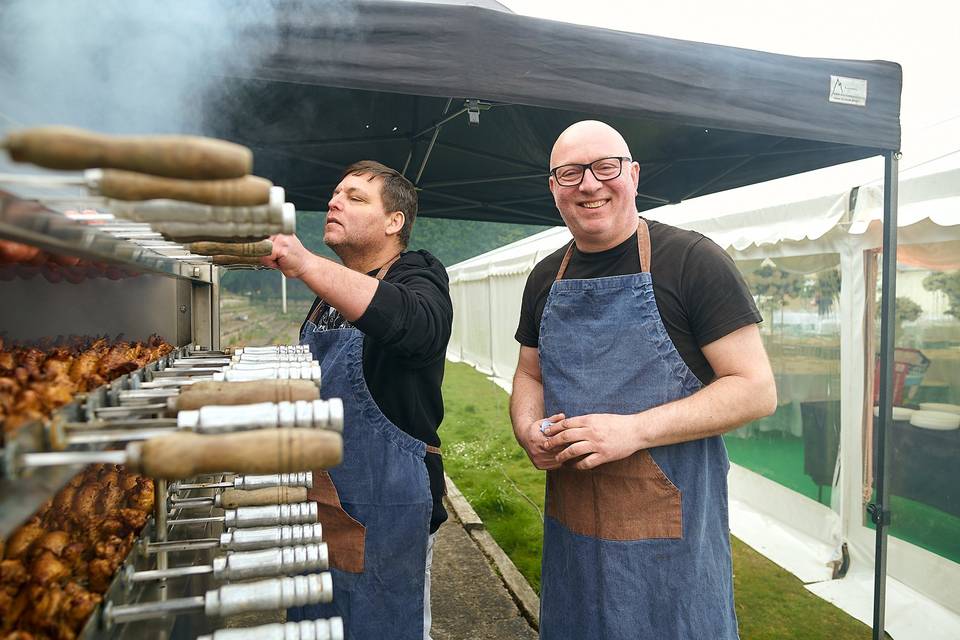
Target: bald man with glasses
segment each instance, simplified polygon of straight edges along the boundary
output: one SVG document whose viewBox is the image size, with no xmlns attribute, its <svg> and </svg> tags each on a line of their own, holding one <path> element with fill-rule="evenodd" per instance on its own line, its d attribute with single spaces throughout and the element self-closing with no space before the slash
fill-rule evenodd
<svg viewBox="0 0 960 640">
<path fill-rule="evenodd" d="M 571 125 L 556 141 L 551 156 L 549 188 L 574 241 L 538 263 L 527 280 L 516 337 L 521 346 L 510 405 L 515 436 L 536 467 L 547 471 L 542 571 L 540 636 L 545 640 L 584 639 L 735 640 L 738 636 L 733 597 L 726 476 L 729 465 L 721 434 L 774 411 L 777 403 L 773 375 L 757 329 L 761 318 L 750 293 L 729 255 L 703 235 L 639 217 L 635 203 L 641 172 L 622 136 L 606 124 L 588 120 Z"/>
</svg>

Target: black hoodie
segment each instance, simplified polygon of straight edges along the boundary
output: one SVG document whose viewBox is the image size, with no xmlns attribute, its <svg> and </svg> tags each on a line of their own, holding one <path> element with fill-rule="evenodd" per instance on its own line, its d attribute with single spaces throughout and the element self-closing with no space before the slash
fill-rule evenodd
<svg viewBox="0 0 960 640">
<path fill-rule="evenodd" d="M 429 445 L 439 447 L 441 443 L 437 433 L 444 411 L 441 390 L 447 344 L 450 338 L 453 313 L 446 268 L 426 250 L 404 252 L 383 278 L 367 310 L 353 325 L 364 334 L 363 353 L 363 368 L 365 380 L 373 398 L 386 417 L 402 430 Z M 448 518 L 441 499 L 445 495 L 441 456 L 427 453 L 426 462 L 434 503 L 430 532 L 434 532 Z M 322 328 L 337 328 L 349 325 L 337 311 L 318 298 L 307 317 L 320 305 L 317 324 Z"/>
</svg>

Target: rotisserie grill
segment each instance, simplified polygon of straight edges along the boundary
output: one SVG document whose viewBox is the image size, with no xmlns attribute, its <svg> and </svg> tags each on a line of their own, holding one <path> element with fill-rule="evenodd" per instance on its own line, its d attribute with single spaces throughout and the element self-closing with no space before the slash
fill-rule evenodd
<svg viewBox="0 0 960 640">
<path fill-rule="evenodd" d="M 0 640 L 167 637 L 192 639 L 220 628 L 226 615 L 328 602 L 333 595 L 328 556 L 317 504 L 307 499 L 314 471 L 339 464 L 342 454 L 343 409 L 339 399 L 320 400 L 321 369 L 308 352 L 296 345 L 249 347 L 229 352 L 219 351 L 219 277 L 222 268 L 254 268 L 273 250 L 269 235 L 294 232 L 296 213 L 281 187 L 251 175 L 252 155 L 245 147 L 224 141 L 185 136 L 107 136 L 60 126 L 9 132 L 0 146 L 15 161 L 80 174 L 34 172 L 0 173 L 0 294 L 6 299 L 0 347 Z M 343 638 L 338 619 L 322 627 L 329 638 Z"/>
</svg>

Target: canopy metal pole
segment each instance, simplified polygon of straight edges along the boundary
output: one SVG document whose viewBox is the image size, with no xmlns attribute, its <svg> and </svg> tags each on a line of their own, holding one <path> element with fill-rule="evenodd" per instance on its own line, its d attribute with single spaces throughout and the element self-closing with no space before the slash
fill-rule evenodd
<svg viewBox="0 0 960 640">
<path fill-rule="evenodd" d="M 464 108 L 450 116 L 442 118 L 440 121 L 424 131 L 413 136 L 414 140 L 432 129 L 433 133 L 413 182 L 416 186 L 420 181 L 433 150 L 443 124 L 453 119 L 467 110 Z M 448 113 L 454 98 L 449 98 L 445 106 L 443 113 L 444 117 Z"/>
<path fill-rule="evenodd" d="M 873 640 L 885 639 L 885 599 L 887 564 L 888 528 L 891 522 L 888 485 L 889 471 L 886 459 L 889 442 L 889 426 L 892 420 L 893 386 L 895 363 L 895 306 L 896 298 L 898 167 L 899 152 L 889 151 L 885 153 L 884 189 L 883 246 L 882 253 L 880 365 L 879 411 L 876 432 L 875 479 L 876 501 L 866 507 L 876 528 L 874 606 L 873 615 Z"/>
</svg>

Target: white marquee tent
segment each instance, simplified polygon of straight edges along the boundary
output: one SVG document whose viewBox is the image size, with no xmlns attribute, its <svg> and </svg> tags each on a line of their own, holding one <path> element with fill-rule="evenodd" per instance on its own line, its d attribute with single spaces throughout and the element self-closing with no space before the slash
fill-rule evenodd
<svg viewBox="0 0 960 640">
<path fill-rule="evenodd" d="M 877 286 L 876 251 L 881 246 L 882 162 L 874 159 L 721 193 L 646 212 L 647 217 L 702 232 L 726 249 L 744 271 L 768 264 L 816 283 L 817 275 L 832 270 L 841 278 L 836 308 L 823 318 L 784 306 L 771 314 L 762 307 L 772 342 L 767 343 L 778 379 L 781 424 L 752 425 L 726 439 L 734 463 L 743 441 L 745 455 L 758 447 L 803 446 L 803 465 L 813 465 L 814 429 L 807 425 L 807 410 L 820 400 L 833 401 L 838 409 L 834 449 L 826 458 L 831 470 L 815 495 L 797 488 L 810 481 L 760 472 L 735 463 L 730 472 L 732 532 L 799 577 L 809 589 L 869 624 L 871 620 L 874 534 L 863 515 L 872 480 L 871 449 L 872 420 L 869 413 L 873 374 L 874 314 Z M 926 377 L 960 403 L 960 341 L 960 319 L 944 314 L 946 296 L 920 286 L 923 274 L 960 269 L 960 117 L 911 136 L 905 132 L 899 187 L 898 295 L 908 295 L 939 330 L 945 327 L 957 338 L 955 342 L 912 344 L 942 355 L 949 369 Z M 449 267 L 455 318 L 448 358 L 471 364 L 509 391 L 519 347 L 513 338 L 526 276 L 537 262 L 571 240 L 566 228 L 555 228 Z M 887 630 L 896 638 L 960 638 L 960 557 L 951 541 L 942 546 L 931 531 L 940 529 L 947 540 L 960 536 L 958 513 L 950 512 L 932 524 L 922 519 L 901 527 L 905 540 L 898 537 L 897 505 L 890 538 Z M 917 493 L 942 483 L 942 492 L 953 492 L 956 481 L 933 470 Z M 815 337 L 802 343 L 783 336 L 815 317 Z M 929 503 L 943 507 L 944 499 L 913 495 L 912 512 L 931 513 Z M 831 579 L 844 551 L 849 551 L 850 569 L 843 579 Z M 840 348 L 817 347 L 817 359 L 797 354 L 823 342 Z"/>
</svg>

